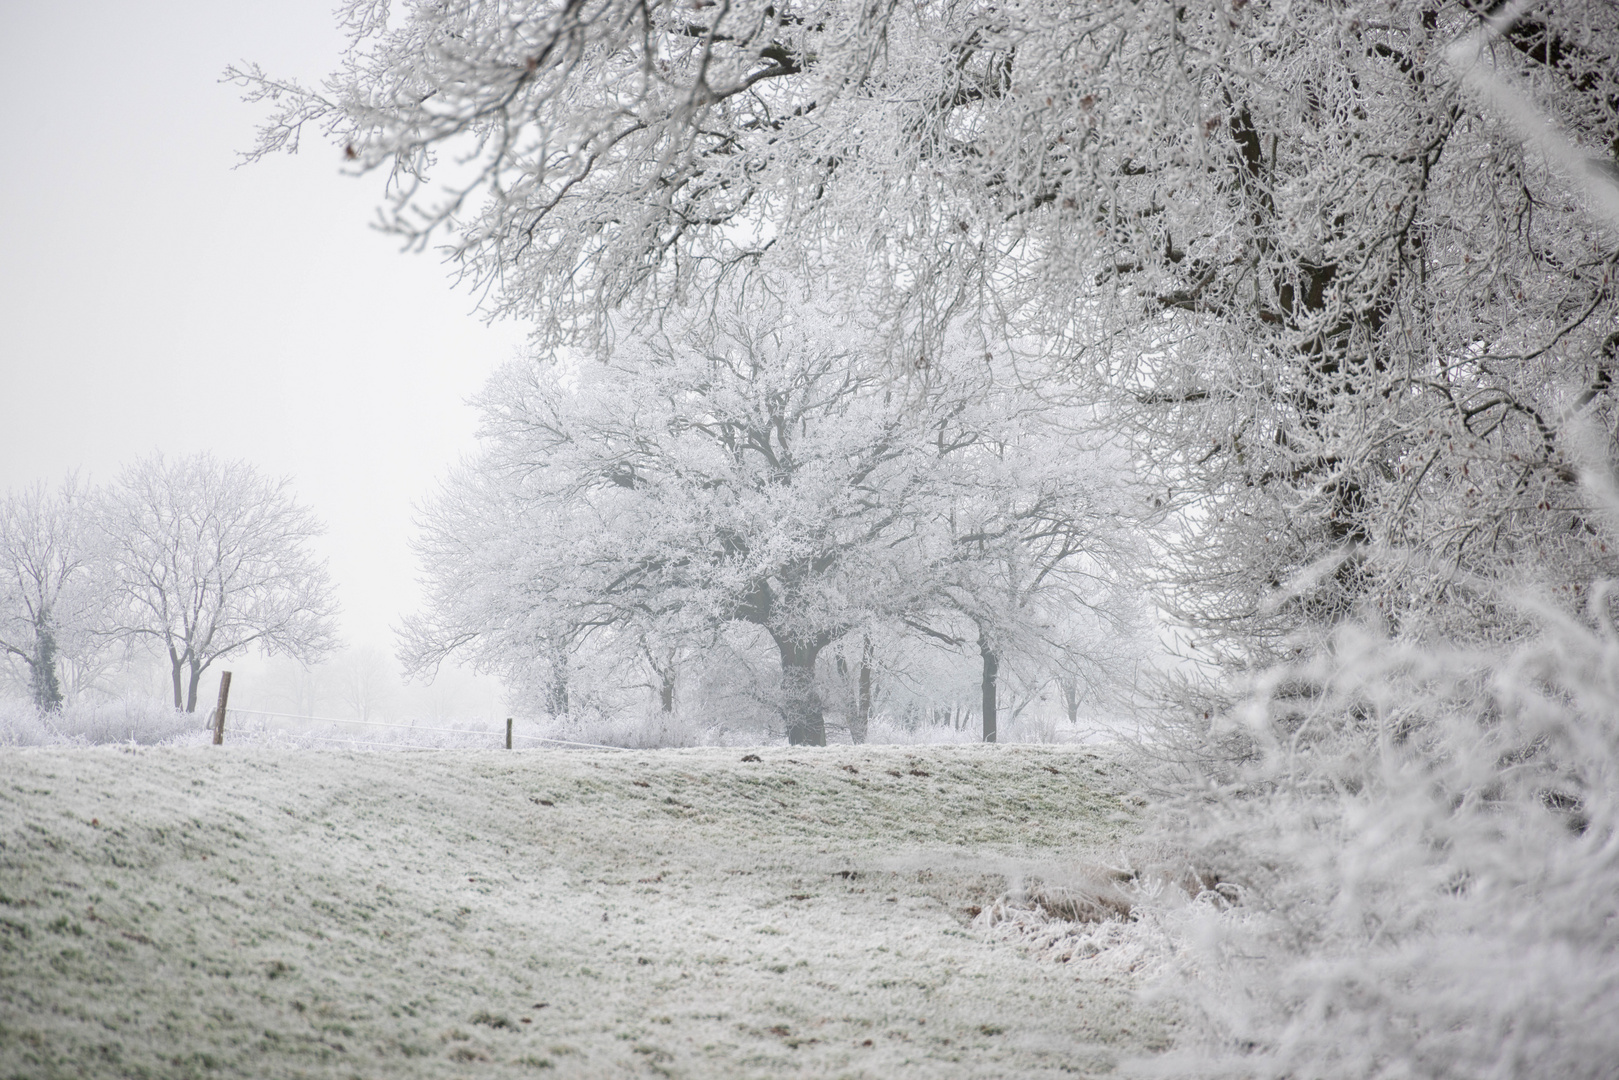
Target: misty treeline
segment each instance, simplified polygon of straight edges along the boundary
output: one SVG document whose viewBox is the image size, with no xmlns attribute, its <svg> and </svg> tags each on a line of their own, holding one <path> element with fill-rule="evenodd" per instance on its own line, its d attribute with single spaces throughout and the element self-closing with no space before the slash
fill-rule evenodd
<svg viewBox="0 0 1619 1080">
<path fill-rule="evenodd" d="M 598 629 L 655 666 L 729 627 L 755 628 L 777 646 L 791 725 L 815 738 L 816 701 L 793 681 L 831 642 L 941 633 L 970 647 L 1060 626 L 1040 599 L 1025 613 L 1014 602 L 1040 556 L 1018 553 L 1024 480 L 1085 492 L 1069 527 L 1084 564 L 1120 570 L 1172 620 L 1187 661 L 1142 690 L 1139 708 L 1156 723 L 1161 839 L 1195 885 L 1186 920 L 1187 1070 L 1273 1076 L 1609 1076 L 1619 1050 L 1607 1013 L 1619 990 L 1619 858 L 1614 369 L 1619 363 L 1619 6 L 1588 1 L 1400 0 L 1279 5 L 1238 0 L 927 0 L 520 3 L 346 4 L 347 62 L 318 90 L 235 70 L 252 98 L 275 103 L 256 153 L 292 148 L 313 128 L 357 171 L 388 178 L 384 224 L 410 245 L 438 243 L 495 314 L 531 321 L 536 359 L 498 376 L 484 394 L 485 448 L 434 504 L 424 553 L 439 594 L 412 632 L 421 663 L 457 646 L 545 665 Z M 772 379 L 811 378 L 818 422 L 725 457 Z M 1047 425 L 1082 436 L 1039 471 L 947 447 L 957 431 L 1035 459 Z M 812 465 L 804 479 L 769 481 L 769 454 L 791 449 Z M 1148 514 L 1151 528 L 1115 531 L 1107 507 Z M 1032 398 L 1053 404 L 1026 430 L 1007 418 Z M 908 458 L 878 452 L 884 422 L 913 447 Z M 584 536 L 582 561 L 564 559 L 564 531 Z"/>
<path fill-rule="evenodd" d="M 195 711 L 201 675 L 216 661 L 252 649 L 313 664 L 333 650 L 335 606 L 326 567 L 308 548 L 322 526 L 292 497 L 286 481 L 265 478 L 250 465 L 200 454 L 168 459 L 156 453 L 127 466 L 111 483 L 97 488 L 72 475 L 53 488 L 40 483 L 0 498 L 0 644 L 10 677 L 43 713 L 59 710 L 67 698 L 83 695 L 125 663 L 159 657 L 170 673 L 175 710 Z"/>
</svg>

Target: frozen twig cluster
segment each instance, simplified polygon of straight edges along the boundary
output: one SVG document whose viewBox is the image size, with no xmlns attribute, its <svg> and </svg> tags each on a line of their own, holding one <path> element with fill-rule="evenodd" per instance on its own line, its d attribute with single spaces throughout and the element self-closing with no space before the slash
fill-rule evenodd
<svg viewBox="0 0 1619 1080">
<path fill-rule="evenodd" d="M 1609 609 L 1613 585 L 1598 583 L 1582 618 L 1535 599 L 1502 597 L 1537 627 L 1533 637 L 1511 646 L 1417 647 L 1346 629 L 1328 653 L 1296 668 L 1269 673 L 1266 687 L 1232 718 L 1255 747 L 1249 766 L 1184 796 L 1179 827 L 1199 839 L 1202 865 L 1239 886 L 1240 905 L 1225 914 L 1211 910 L 1187 926 L 1196 977 L 1185 984 L 1208 1025 L 1195 1053 L 1214 1054 L 1242 1075 L 1343 1077 L 1606 1076 L 1619 1049 L 1606 1015 L 1619 988 L 1619 929 L 1611 899 L 1619 889 L 1619 642 Z"/>
</svg>

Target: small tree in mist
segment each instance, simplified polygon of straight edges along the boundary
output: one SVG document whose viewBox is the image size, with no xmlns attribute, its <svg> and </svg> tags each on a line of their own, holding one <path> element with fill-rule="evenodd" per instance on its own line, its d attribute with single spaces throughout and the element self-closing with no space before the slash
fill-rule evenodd
<svg viewBox="0 0 1619 1080">
<path fill-rule="evenodd" d="M 108 609 L 110 601 L 103 550 L 95 523 L 90 491 L 72 476 L 53 493 L 40 483 L 0 499 L 0 651 L 23 665 L 33 703 L 44 712 L 59 708 L 64 700 L 62 664 L 65 660 L 84 674 L 95 667 L 95 657 L 108 647 Z"/>
<path fill-rule="evenodd" d="M 940 441 L 953 440 L 960 447 L 943 461 L 943 499 L 933 513 L 936 598 L 945 611 L 965 617 L 971 628 L 965 641 L 914 620 L 911 627 L 938 641 L 977 648 L 980 665 L 980 712 L 984 741 L 996 741 L 1002 664 L 1014 659 L 1028 672 L 1049 668 L 1065 644 L 1074 647 L 1071 627 L 1088 622 L 1109 622 L 1122 630 L 1138 617 L 1133 605 L 1124 603 L 1108 588 L 1128 569 L 1142 517 L 1133 497 L 1130 464 L 1090 410 L 1052 400 L 1052 391 L 1035 389 L 1019 374 L 999 369 L 991 353 L 956 377 L 962 410 L 940 427 Z"/>
<path fill-rule="evenodd" d="M 254 647 L 267 655 L 286 654 L 307 663 L 318 662 L 334 648 L 334 603 L 325 565 L 310 554 L 309 544 L 322 528 L 310 512 L 293 499 L 286 480 L 267 480 L 245 462 L 221 462 L 207 453 L 170 460 L 156 454 L 125 469 L 108 492 L 101 521 L 109 550 L 119 602 L 113 629 L 130 640 L 148 643 L 165 652 L 170 666 L 175 708 L 195 711 L 201 674 L 216 660 Z"/>
</svg>

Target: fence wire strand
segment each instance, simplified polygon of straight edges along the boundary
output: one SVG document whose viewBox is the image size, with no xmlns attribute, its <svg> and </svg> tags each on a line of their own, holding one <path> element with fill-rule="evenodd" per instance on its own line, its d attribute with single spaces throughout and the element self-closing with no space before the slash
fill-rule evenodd
<svg viewBox="0 0 1619 1080">
<path fill-rule="evenodd" d="M 283 719 L 337 725 L 355 725 L 394 729 L 404 731 L 441 733 L 466 737 L 478 737 L 486 734 L 503 741 L 506 733 L 498 728 L 492 731 L 478 729 L 438 727 L 413 723 L 401 723 L 345 718 L 326 717 L 253 709 L 227 708 L 227 733 L 230 717 L 249 717 Z M 287 727 L 267 727 L 254 731 L 237 728 L 235 734 L 248 736 L 281 734 L 320 741 L 391 748 L 448 749 L 416 743 L 367 740 L 351 737 L 296 732 Z M 631 748 L 513 732 L 510 738 L 544 745 L 549 744 L 573 747 L 625 751 Z"/>
</svg>

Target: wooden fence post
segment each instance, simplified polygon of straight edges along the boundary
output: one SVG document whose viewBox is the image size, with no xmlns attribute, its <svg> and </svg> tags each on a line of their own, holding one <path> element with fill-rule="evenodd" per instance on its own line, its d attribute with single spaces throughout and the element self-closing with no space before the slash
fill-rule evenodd
<svg viewBox="0 0 1619 1080">
<path fill-rule="evenodd" d="M 223 671 L 221 676 L 218 703 L 213 726 L 213 745 L 222 745 L 226 710 L 232 675 L 231 671 Z"/>
<path fill-rule="evenodd" d="M 505 749 L 512 750 L 512 739 L 513 723 L 512 718 L 506 718 L 506 728 Z"/>
</svg>

